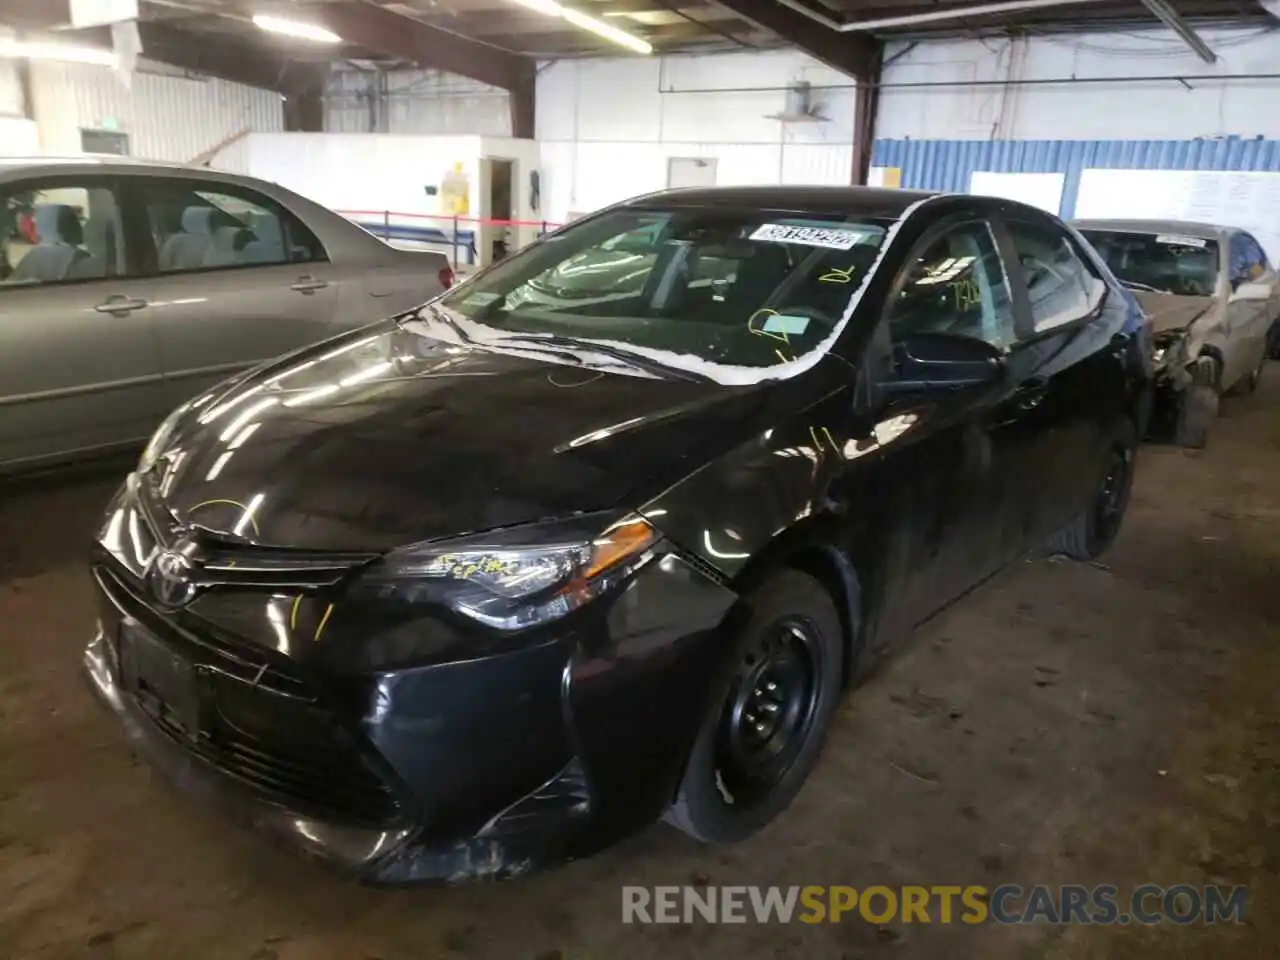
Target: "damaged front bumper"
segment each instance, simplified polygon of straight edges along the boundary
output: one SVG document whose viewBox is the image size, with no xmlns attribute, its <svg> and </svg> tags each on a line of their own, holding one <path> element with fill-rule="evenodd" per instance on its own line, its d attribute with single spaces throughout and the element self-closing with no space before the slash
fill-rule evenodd
<svg viewBox="0 0 1280 960">
<path fill-rule="evenodd" d="M 498 655 L 389 672 L 345 687 L 342 697 L 302 698 L 276 657 L 260 670 L 241 673 L 225 656 L 257 657 L 262 651 L 226 651 L 190 634 L 189 623 L 171 629 L 103 567 L 94 567 L 101 597 L 99 629 L 84 653 L 84 672 L 98 697 L 119 717 L 135 750 L 183 791 L 197 795 L 231 818 L 294 850 L 327 862 L 364 882 L 391 885 L 509 878 L 593 852 L 657 819 L 670 802 L 705 708 L 705 697 L 724 643 L 718 626 L 736 598 L 728 588 L 670 552 L 648 565 L 581 628 L 561 640 Z M 153 703 L 119 637 L 143 633 L 176 662 L 187 662 L 200 675 L 215 730 L 188 735 Z"/>
</svg>

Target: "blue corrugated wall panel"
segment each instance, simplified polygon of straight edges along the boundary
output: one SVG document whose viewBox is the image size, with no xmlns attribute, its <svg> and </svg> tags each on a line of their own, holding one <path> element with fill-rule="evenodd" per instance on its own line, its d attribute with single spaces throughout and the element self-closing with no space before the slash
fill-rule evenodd
<svg viewBox="0 0 1280 960">
<path fill-rule="evenodd" d="M 1091 168 L 1186 170 L 1280 171 L 1280 140 L 1228 138 L 1181 141 L 999 141 L 876 140 L 874 147 L 873 166 L 900 168 L 903 188 L 967 192 L 973 171 L 1062 173 L 1066 176 L 1060 214 L 1068 218 L 1074 214 L 1082 169 Z"/>
</svg>

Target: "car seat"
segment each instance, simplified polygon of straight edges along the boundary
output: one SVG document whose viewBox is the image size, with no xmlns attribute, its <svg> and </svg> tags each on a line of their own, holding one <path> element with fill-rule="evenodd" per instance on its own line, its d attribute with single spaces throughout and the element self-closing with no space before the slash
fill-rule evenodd
<svg viewBox="0 0 1280 960">
<path fill-rule="evenodd" d="M 272 214 L 258 214 L 253 220 L 252 227 L 255 238 L 245 245 L 242 256 L 245 263 L 281 263 L 286 261 L 280 220 Z"/>
<path fill-rule="evenodd" d="M 204 264 L 204 258 L 212 242 L 212 224 L 214 209 L 208 206 L 191 206 L 184 209 L 181 220 L 181 231 L 172 235 L 164 242 L 159 255 L 159 267 L 162 272 L 201 268 Z"/>
<path fill-rule="evenodd" d="M 72 207 L 62 204 L 42 204 L 35 207 L 34 216 L 38 242 L 18 263 L 11 278 L 15 282 L 50 282 L 65 279 L 70 275 L 73 265 L 88 255 L 78 247 L 83 238 L 83 230 L 78 216 Z"/>
<path fill-rule="evenodd" d="M 243 228 L 239 226 L 221 226 L 214 230 L 208 247 L 204 255 L 202 265 L 206 267 L 213 267 L 235 265 L 241 262 L 241 255 L 237 253 L 236 247 L 237 241 L 243 232 Z"/>
<path fill-rule="evenodd" d="M 87 255 L 75 263 L 70 272 L 71 276 L 84 279 L 113 277 L 117 275 L 118 268 L 115 221 L 113 216 L 89 217 L 83 226 L 84 244 Z"/>
</svg>

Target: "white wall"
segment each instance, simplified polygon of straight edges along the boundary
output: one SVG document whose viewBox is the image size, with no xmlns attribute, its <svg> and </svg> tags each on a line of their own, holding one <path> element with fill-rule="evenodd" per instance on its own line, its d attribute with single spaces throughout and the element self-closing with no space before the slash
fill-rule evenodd
<svg viewBox="0 0 1280 960">
<path fill-rule="evenodd" d="M 382 132 L 402 134 L 511 136 L 511 121 L 507 91 L 468 79 L 438 71 L 415 70 L 391 71 L 381 75 L 373 71 L 343 69 L 332 72 L 326 91 L 325 131 L 348 133 Z"/>
<path fill-rule="evenodd" d="M 98 66 L 44 62 L 32 64 L 32 97 L 40 152 L 55 154 L 79 154 L 81 128 L 115 128 L 129 135 L 131 153 L 136 157 L 186 162 L 242 129 L 279 130 L 283 125 L 282 101 L 277 93 L 223 81 L 188 79 L 167 68 L 148 64 L 132 76 L 128 87 L 114 71 Z M 5 78 L 12 73 L 12 62 L 0 60 L 0 114 L 5 113 L 9 86 Z M 0 154 L 8 151 L 8 145 L 0 140 Z"/>
<path fill-rule="evenodd" d="M 1121 34 L 1090 34 L 1080 37 L 1058 36 L 1021 39 L 921 43 L 885 69 L 876 135 L 885 139 L 1183 139 L 1227 135 L 1280 137 L 1280 81 L 1214 81 L 1213 75 L 1280 73 L 1280 31 L 1206 30 L 1200 33 L 1220 57 L 1216 65 L 1205 64 L 1168 30 Z M 894 83 L 1066 78 L 1114 77 L 1116 82 L 1043 86 L 940 87 L 920 89 L 894 89 Z M 1179 75 L 1188 78 L 1191 90 L 1174 80 L 1138 83 L 1123 78 Z M 902 46 L 888 49 L 889 58 Z"/>
<path fill-rule="evenodd" d="M 668 157 L 700 157 L 717 159 L 717 185 L 785 183 L 844 184 L 850 183 L 854 97 L 850 79 L 793 50 L 774 52 L 652 58 L 569 60 L 552 63 L 540 72 L 537 89 L 537 136 L 542 148 L 544 215 L 553 221 L 666 186 Z M 801 80 L 817 85 L 842 84 L 844 89 L 814 90 L 812 100 L 829 120 L 821 123 L 784 123 L 766 117 L 783 111 L 786 85 Z M 761 92 L 745 92 L 734 88 L 777 88 Z"/>
<path fill-rule="evenodd" d="M 280 184 L 322 204 L 338 210 L 388 211 L 433 216 L 441 213 L 441 195 L 430 196 L 425 188 L 439 185 L 455 163 L 461 163 L 470 185 L 470 210 L 479 210 L 479 161 L 481 154 L 480 136 L 440 137 L 384 134 L 302 133 L 252 134 L 245 144 L 249 174 Z"/>
</svg>

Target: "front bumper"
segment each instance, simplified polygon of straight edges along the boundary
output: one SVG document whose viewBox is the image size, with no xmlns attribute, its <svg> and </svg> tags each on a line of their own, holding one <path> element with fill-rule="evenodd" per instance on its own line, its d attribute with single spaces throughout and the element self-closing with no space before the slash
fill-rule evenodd
<svg viewBox="0 0 1280 960">
<path fill-rule="evenodd" d="M 646 565 L 614 595 L 598 599 L 589 621 L 545 642 L 473 659 L 356 676 L 325 676 L 262 647 L 202 631 L 198 620 L 162 613 L 141 587 L 98 558 L 93 566 L 100 593 L 100 626 L 84 655 L 84 669 L 95 692 L 117 714 L 136 750 L 180 788 L 207 800 L 233 819 L 370 883 L 394 884 L 507 878 L 592 852 L 656 819 L 670 802 L 705 707 L 724 641 L 718 627 L 736 598 L 728 588 L 669 551 Z M 197 733 L 175 726 L 121 665 L 121 636 L 139 634 L 191 667 L 201 684 L 202 716 Z"/>
</svg>

